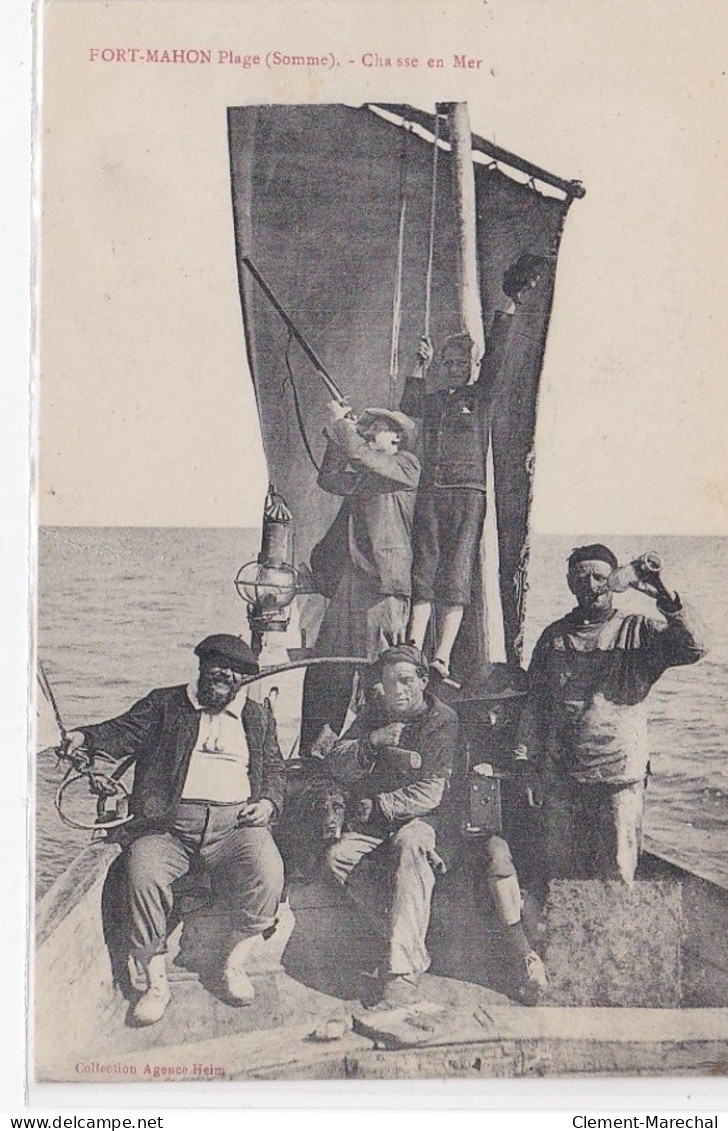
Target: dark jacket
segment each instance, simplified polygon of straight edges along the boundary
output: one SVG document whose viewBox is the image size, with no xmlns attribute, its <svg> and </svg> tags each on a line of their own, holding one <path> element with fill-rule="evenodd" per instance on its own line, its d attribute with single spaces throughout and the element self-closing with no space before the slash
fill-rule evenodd
<svg viewBox="0 0 728 1131">
<path fill-rule="evenodd" d="M 644 616 L 615 610 L 607 622 L 587 625 L 576 610 L 546 628 L 535 646 L 529 670 L 529 695 L 519 725 L 520 750 L 543 766 L 587 784 L 623 784 L 643 780 L 649 756 L 647 697 L 653 685 L 668 668 L 696 663 L 707 651 L 692 615 L 678 600 L 671 606 L 657 606 L 666 619 L 660 623 Z"/>
<path fill-rule="evenodd" d="M 400 406 L 402 412 L 422 420 L 424 453 L 422 487 L 463 487 L 484 491 L 486 460 L 489 438 L 489 412 L 495 389 L 495 383 L 503 361 L 513 315 L 497 312 L 487 342 L 478 380 L 458 389 L 427 393 L 423 377 L 411 377 L 406 382 Z"/>
<path fill-rule="evenodd" d="M 458 721 L 454 710 L 427 691 L 425 697 L 426 709 L 406 722 L 397 748 L 374 746 L 369 741 L 369 734 L 393 721 L 382 695 L 371 699 L 342 738 L 332 748 L 325 764 L 334 777 L 350 785 L 354 796 L 376 799 L 381 814 L 393 828 L 416 817 L 431 818 L 442 800 L 451 773 L 457 745 Z"/>
<path fill-rule="evenodd" d="M 135 758 L 135 771 L 131 802 L 134 819 L 127 828 L 135 835 L 165 829 L 174 819 L 197 738 L 199 716 L 189 699 L 185 684 L 174 687 L 154 690 L 117 718 L 101 723 L 80 727 L 90 748 L 104 751 L 114 758 L 121 759 L 129 756 Z M 283 807 L 285 784 L 285 766 L 278 743 L 275 721 L 269 709 L 247 699 L 241 716 L 249 751 L 248 773 L 251 789 L 251 800 L 270 799 L 279 816 Z"/>
<path fill-rule="evenodd" d="M 349 423 L 342 420 L 331 426 L 332 438 L 327 447 L 318 477 L 318 485 L 329 493 L 344 496 L 345 501 L 330 531 L 312 553 L 312 569 L 320 592 L 332 596 L 348 559 L 376 579 L 379 591 L 384 595 L 410 596 L 412 569 L 411 534 L 416 492 L 420 477 L 420 464 L 412 453 L 404 451 L 391 454 L 373 451 Z"/>
</svg>

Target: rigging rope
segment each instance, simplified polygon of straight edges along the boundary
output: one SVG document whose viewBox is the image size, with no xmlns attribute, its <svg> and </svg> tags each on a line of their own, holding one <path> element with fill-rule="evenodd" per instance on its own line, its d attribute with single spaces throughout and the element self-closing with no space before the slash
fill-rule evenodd
<svg viewBox="0 0 728 1131">
<path fill-rule="evenodd" d="M 291 388 L 298 427 L 305 450 L 310 461 L 318 474 L 320 467 L 313 453 L 306 430 L 298 393 L 293 374 L 290 357 L 290 350 L 294 337 L 289 327 L 288 339 L 284 356 L 288 375 L 288 382 Z M 284 378 L 283 390 L 287 384 Z"/>
<path fill-rule="evenodd" d="M 407 124 L 402 135 L 402 147 L 400 159 L 399 202 L 399 215 L 397 249 L 395 281 L 392 309 L 392 331 L 389 374 L 389 409 L 395 409 L 395 391 L 399 368 L 399 343 L 401 327 L 404 236 L 407 202 L 406 172 L 407 168 L 407 144 L 411 126 Z"/>
</svg>

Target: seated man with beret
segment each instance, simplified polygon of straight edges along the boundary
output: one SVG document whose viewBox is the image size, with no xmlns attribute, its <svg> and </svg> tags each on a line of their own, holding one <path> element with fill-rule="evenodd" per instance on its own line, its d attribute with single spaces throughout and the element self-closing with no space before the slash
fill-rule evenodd
<svg viewBox="0 0 728 1131">
<path fill-rule="evenodd" d="M 245 969 L 254 938 L 274 925 L 283 885 L 283 862 L 267 825 L 282 812 L 286 774 L 271 712 L 248 697 L 243 677 L 259 671 L 254 654 L 238 636 L 219 634 L 205 638 L 194 650 L 199 659 L 199 677 L 190 684 L 153 690 L 118 718 L 69 732 L 67 752 L 79 765 L 97 749 L 119 759 L 134 757 L 135 773 L 131 800 L 132 822 L 127 827 L 132 839 L 125 852 L 130 918 L 129 954 L 146 973 L 147 988 L 132 1010 L 131 1019 L 137 1025 L 150 1025 L 161 1019 L 170 1000 L 165 961 L 167 926 L 173 902 L 172 885 L 194 865 L 208 872 L 214 888 L 229 899 L 233 936 L 222 978 L 230 1001 L 242 1005 L 251 1003 L 255 992 Z"/>
<path fill-rule="evenodd" d="M 454 711 L 427 690 L 428 666 L 420 651 L 408 644 L 387 649 L 379 659 L 383 695 L 373 695 L 349 729 L 330 750 L 326 766 L 336 779 L 351 785 L 354 819 L 349 830 L 327 852 L 327 867 L 335 879 L 348 887 L 363 860 L 373 852 L 383 856 L 392 877 L 386 945 L 380 968 L 380 999 L 387 1004 L 405 1004 L 416 999 L 420 975 L 430 967 L 425 943 L 436 873 L 442 863 L 436 851 L 437 812 L 450 776 L 457 738 L 457 718 Z M 372 919 L 378 919 L 381 907 L 371 907 Z"/>
</svg>

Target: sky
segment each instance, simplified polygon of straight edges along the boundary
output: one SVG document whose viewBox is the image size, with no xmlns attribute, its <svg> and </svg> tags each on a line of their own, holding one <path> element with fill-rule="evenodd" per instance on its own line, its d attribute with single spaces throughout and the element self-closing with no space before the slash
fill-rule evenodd
<svg viewBox="0 0 728 1131">
<path fill-rule="evenodd" d="M 533 526 L 539 532 L 728 534 L 726 321 L 728 232 L 724 220 L 728 150 L 728 82 L 723 47 L 728 38 L 728 5 L 710 0 L 691 5 L 671 0 L 505 0 L 440 4 L 432 0 L 338 4 L 336 22 L 329 3 L 116 0 L 102 5 L 60 0 L 46 8 L 42 102 L 39 350 L 40 394 L 40 522 L 52 525 L 257 525 L 267 479 L 245 355 L 233 244 L 225 108 L 252 102 L 407 101 L 430 110 L 436 100 L 467 100 L 474 131 L 566 178 L 583 180 L 587 197 L 571 205 L 562 247 L 540 399 Z M 135 45 L 257 52 L 333 52 L 357 63 L 339 68 L 244 68 L 237 65 L 136 67 L 91 59 L 92 49 Z M 465 52 L 483 62 L 472 70 L 427 71 L 426 58 Z M 364 54 L 419 56 L 419 70 L 364 66 Z"/>
</svg>

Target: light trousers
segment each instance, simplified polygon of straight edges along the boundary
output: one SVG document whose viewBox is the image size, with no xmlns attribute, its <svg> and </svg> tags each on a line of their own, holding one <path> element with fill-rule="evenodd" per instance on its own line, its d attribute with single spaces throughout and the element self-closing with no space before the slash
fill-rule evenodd
<svg viewBox="0 0 728 1131">
<path fill-rule="evenodd" d="M 350 895 L 386 942 L 383 974 L 418 974 L 427 970 L 430 963 L 425 941 L 430 919 L 431 901 L 436 880 L 427 854 L 435 849 L 436 837 L 434 827 L 422 820 L 413 818 L 386 839 L 359 832 L 348 832 L 328 850 L 326 860 L 328 868 L 338 882 L 345 884 Z M 380 848 L 386 853 L 391 881 L 388 899 L 373 883 L 358 883 L 357 867 L 370 853 Z"/>
<path fill-rule="evenodd" d="M 269 830 L 263 827 L 235 827 L 239 805 L 207 805 L 195 802 L 181 802 L 174 825 L 167 832 L 141 836 L 127 848 L 126 875 L 131 918 L 130 951 L 143 962 L 166 949 L 167 925 L 173 905 L 172 885 L 195 865 L 209 873 L 214 894 L 229 903 L 231 929 L 244 936 L 254 936 L 273 926 L 283 887 L 283 867 L 281 857 Z"/>
<path fill-rule="evenodd" d="M 581 783 L 568 776 L 551 771 L 544 779 L 545 798 L 544 807 L 548 878 L 620 879 L 629 884 L 633 882 L 641 851 L 645 790 L 644 781 L 621 784 Z"/>
</svg>

